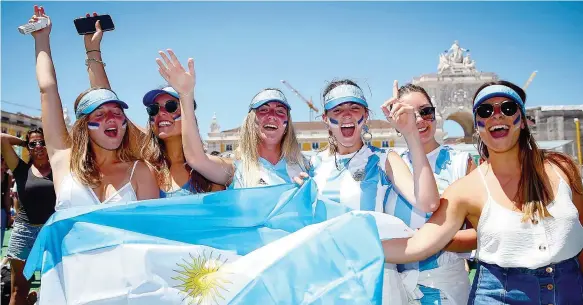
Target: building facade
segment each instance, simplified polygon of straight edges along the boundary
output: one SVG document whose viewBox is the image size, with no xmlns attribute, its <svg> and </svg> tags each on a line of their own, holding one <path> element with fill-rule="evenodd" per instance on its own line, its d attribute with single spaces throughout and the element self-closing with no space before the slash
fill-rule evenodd
<svg viewBox="0 0 583 305">
<path fill-rule="evenodd" d="M 329 135 L 325 123 L 321 121 L 316 122 L 297 122 L 293 123 L 294 128 L 302 151 L 306 152 L 323 150 L 327 147 Z M 215 114 L 212 119 L 211 130 L 208 134 L 208 138 L 206 142 L 207 153 L 217 152 L 220 153 L 226 153 L 234 151 L 237 147 L 237 143 L 239 139 L 239 128 L 232 129 L 221 131 Z M 386 120 L 371 120 L 369 123 L 369 130 L 372 135 L 372 138 L 369 144 L 380 148 L 399 147 L 405 147 L 406 144 L 404 140 L 390 125 Z"/>
</svg>

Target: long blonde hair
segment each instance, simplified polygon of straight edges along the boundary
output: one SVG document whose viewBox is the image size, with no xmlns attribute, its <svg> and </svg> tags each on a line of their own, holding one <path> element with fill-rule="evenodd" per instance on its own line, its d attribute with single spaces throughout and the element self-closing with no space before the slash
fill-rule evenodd
<svg viewBox="0 0 583 305">
<path fill-rule="evenodd" d="M 261 143 L 258 128 L 256 122 L 256 110 L 251 110 L 244 120 L 240 130 L 240 134 L 238 146 L 235 152 L 235 158 L 241 161 L 242 169 L 242 177 L 239 177 L 245 187 L 253 187 L 259 185 L 259 152 L 258 148 Z M 282 154 L 281 157 L 285 159 L 289 165 L 298 164 L 306 173 L 309 168 L 309 164 L 307 160 L 302 154 L 293 126 L 291 115 L 288 109 L 288 122 L 285 133 L 282 140 L 281 147 Z"/>
<path fill-rule="evenodd" d="M 68 139 L 71 146 L 70 169 L 71 173 L 83 184 L 92 188 L 98 187 L 101 183 L 102 178 L 99 169 L 95 160 L 95 154 L 92 148 L 90 139 L 88 126 L 89 116 L 87 115 L 76 120 L 73 125 Z M 139 146 L 143 134 L 131 121 L 127 120 L 127 128 L 120 146 L 116 150 L 117 158 L 122 162 L 134 161 L 140 159 Z M 105 88 L 90 88 L 78 96 L 74 104 L 75 112 L 82 97 L 91 91 Z"/>
<path fill-rule="evenodd" d="M 545 170 L 545 163 L 548 162 L 557 167 L 566 174 L 569 184 L 574 192 L 579 194 L 583 194 L 583 189 L 581 186 L 581 174 L 577 166 L 571 157 L 561 153 L 540 149 L 534 139 L 528 126 L 525 114 L 520 110 L 521 119 L 524 124 L 524 129 L 521 129 L 517 145 L 519 146 L 519 159 L 522 170 L 520 176 L 517 193 L 512 200 L 522 204 L 523 215 L 522 222 L 528 221 L 535 222 L 546 217 L 551 216 L 547 208 L 554 198 L 548 175 Z M 510 82 L 501 80 L 499 81 L 486 83 L 479 88 L 474 96 L 474 100 L 480 91 L 489 86 L 494 85 L 503 85 L 511 88 L 518 93 L 522 100 L 526 103 L 526 94 L 523 89 Z M 481 157 L 486 160 L 489 158 L 488 146 L 478 137 L 478 151 Z"/>
</svg>

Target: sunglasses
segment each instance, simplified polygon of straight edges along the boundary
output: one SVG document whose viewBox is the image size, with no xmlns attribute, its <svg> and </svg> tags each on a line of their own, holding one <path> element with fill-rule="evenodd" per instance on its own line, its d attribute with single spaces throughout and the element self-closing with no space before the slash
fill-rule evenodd
<svg viewBox="0 0 583 305">
<path fill-rule="evenodd" d="M 28 143 L 27 145 L 29 149 L 33 149 L 37 147 L 45 147 L 45 141 L 43 140 L 36 140 L 38 141 L 33 141 Z"/>
<path fill-rule="evenodd" d="M 481 118 L 486 119 L 490 117 L 494 114 L 495 110 L 495 106 L 499 107 L 501 113 L 506 116 L 513 116 L 518 110 L 518 105 L 516 102 L 507 100 L 500 103 L 492 104 L 482 104 L 477 107 L 475 113 Z"/>
<path fill-rule="evenodd" d="M 161 108 L 164 108 L 168 113 L 172 113 L 176 112 L 179 108 L 179 102 L 175 100 L 170 100 L 165 103 L 165 105 L 161 106 L 157 103 L 149 104 L 151 105 L 146 106 L 146 110 L 149 116 L 154 116 L 158 114 Z"/>
<path fill-rule="evenodd" d="M 428 121 L 432 121 L 435 120 L 435 107 L 429 106 L 417 110 L 420 117 L 424 120 Z"/>
</svg>

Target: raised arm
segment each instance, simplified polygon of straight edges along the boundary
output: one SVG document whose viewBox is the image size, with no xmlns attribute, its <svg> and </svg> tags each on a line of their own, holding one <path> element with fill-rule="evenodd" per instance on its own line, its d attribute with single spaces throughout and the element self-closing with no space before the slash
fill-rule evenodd
<svg viewBox="0 0 583 305">
<path fill-rule="evenodd" d="M 23 146 L 26 144 L 25 141 L 17 137 L 8 134 L 2 133 L 0 138 L 1 152 L 6 164 L 11 171 L 14 171 L 18 164 L 20 159 L 16 153 L 13 147 L 15 145 L 19 146 Z"/>
<path fill-rule="evenodd" d="M 420 261 L 429 257 L 444 248 L 458 231 L 467 216 L 468 212 L 464 197 L 459 195 L 463 188 L 463 184 L 454 188 L 450 187 L 445 191 L 439 207 L 433 214 L 429 221 L 425 224 L 409 239 L 395 239 L 382 241 L 385 257 L 385 261 L 391 263 L 406 263 Z"/>
<path fill-rule="evenodd" d="M 412 163 L 413 171 L 412 178 L 408 167 L 402 159 L 394 152 L 389 153 L 386 162 L 386 168 L 387 174 L 393 183 L 397 190 L 407 201 L 420 210 L 427 213 L 435 211 L 439 205 L 439 195 L 434 175 L 426 156 L 421 142 L 415 122 L 415 111 L 413 107 L 399 102 L 398 97 L 398 84 L 395 80 L 393 87 L 393 97 L 389 100 L 381 107 L 387 119 L 393 126 L 398 131 L 404 136 L 408 146 Z"/>
<path fill-rule="evenodd" d="M 36 58 L 36 71 L 37 79 L 40 91 L 41 103 L 41 117 L 45 133 L 44 135 L 49 156 L 52 162 L 52 156 L 58 151 L 70 148 L 68 141 L 68 133 L 64 119 L 62 105 L 57 85 L 57 80 L 51 55 L 50 40 L 51 23 L 50 18 L 46 15 L 43 7 L 34 6 L 34 15 L 29 22 L 34 22 L 41 18 L 48 18 L 48 26 L 41 30 L 32 33 L 35 40 Z"/>
<path fill-rule="evenodd" d="M 101 50 L 101 43 L 103 35 L 103 32 L 99 21 L 96 21 L 95 28 L 96 26 L 96 32 L 92 34 L 88 34 L 84 35 L 84 42 L 87 59 L 86 64 L 91 88 L 98 87 L 109 89 L 111 90 L 111 86 L 108 79 L 105 69 L 105 63 L 103 62 Z M 86 17 L 90 17 L 90 14 L 86 14 Z M 97 13 L 93 13 L 94 16 L 97 16 Z"/>
<path fill-rule="evenodd" d="M 185 158 L 190 167 L 197 171 L 209 180 L 217 184 L 226 185 L 231 181 L 234 174 L 234 168 L 231 160 L 223 159 L 219 157 L 207 155 L 204 151 L 202 142 L 194 110 L 194 90 L 196 79 L 193 59 L 189 57 L 188 64 L 189 72 L 185 71 L 172 50 L 167 50 L 170 58 L 163 52 L 159 52 L 163 60 L 156 59 L 159 66 L 159 71 L 163 78 L 179 93 L 182 119 L 182 142 Z"/>
</svg>

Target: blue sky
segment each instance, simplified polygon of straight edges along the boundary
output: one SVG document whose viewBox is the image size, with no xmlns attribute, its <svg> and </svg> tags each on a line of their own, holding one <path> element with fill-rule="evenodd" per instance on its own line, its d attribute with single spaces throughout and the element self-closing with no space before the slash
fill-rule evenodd
<svg viewBox="0 0 583 305">
<path fill-rule="evenodd" d="M 393 79 L 405 84 L 420 74 L 436 72 L 439 53 L 449 48 L 454 40 L 459 40 L 462 47 L 470 49 L 478 70 L 497 73 L 500 77 L 522 85 L 534 70 L 540 71 L 528 90 L 528 106 L 556 104 L 571 105 L 583 103 L 580 91 L 583 73 L 583 3 L 537 2 L 447 2 L 408 3 L 392 2 L 351 3 L 347 2 L 221 2 L 217 3 L 197 2 L 41 2 L 53 20 L 52 49 L 61 97 L 65 106 L 71 110 L 76 95 L 89 87 L 84 60 L 83 38 L 76 33 L 73 20 L 87 12 L 110 13 L 116 26 L 115 31 L 105 33 L 102 45 L 103 56 L 113 89 L 130 105 L 128 116 L 143 126 L 148 119 L 140 100 L 145 92 L 165 83 L 158 73 L 155 61 L 157 51 L 172 47 L 184 64 L 188 56 L 195 58 L 197 73 L 197 115 L 205 138 L 212 116 L 215 111 L 223 130 L 240 126 L 252 96 L 265 87 L 284 87 L 279 81 L 284 78 L 306 97 L 311 96 L 320 105 L 320 94 L 327 81 L 337 78 L 351 78 L 359 82 L 368 93 L 376 118 L 382 117 L 379 107 L 390 95 Z M 39 115 L 40 101 L 35 75 L 34 42 L 30 35 L 21 35 L 16 29 L 32 15 L 33 2 L 3 2 L 1 8 L 1 99 L 24 106 L 20 107 L 2 103 L 3 110 Z M 308 108 L 291 92 L 284 88 L 293 109 L 292 114 L 295 121 L 308 121 Z M 446 130 L 454 135 L 461 135 L 461 127 L 452 122 L 446 124 Z"/>
</svg>

